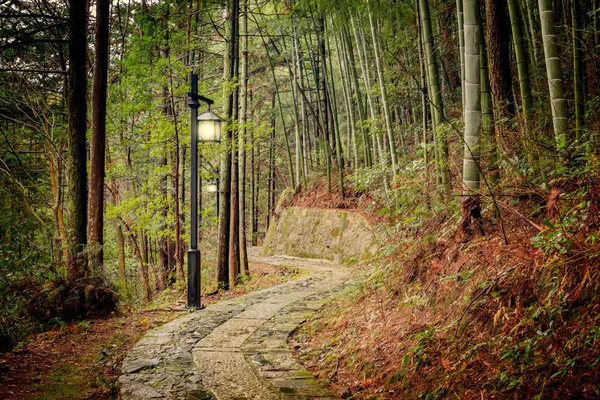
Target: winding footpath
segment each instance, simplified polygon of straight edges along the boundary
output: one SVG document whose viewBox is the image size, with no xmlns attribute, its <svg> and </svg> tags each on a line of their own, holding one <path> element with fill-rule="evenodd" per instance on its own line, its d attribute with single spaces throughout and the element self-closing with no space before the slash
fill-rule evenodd
<svg viewBox="0 0 600 400">
<path fill-rule="evenodd" d="M 320 386 L 292 355 L 287 343 L 288 336 L 302 323 L 336 294 L 349 278 L 349 272 L 331 261 L 303 259 L 284 256 L 266 257 L 258 255 L 258 248 L 250 251 L 250 261 L 301 268 L 309 271 L 308 275 L 296 280 L 230 300 L 211 305 L 201 310 L 195 311 L 150 332 L 137 343 L 124 360 L 120 380 L 122 400 L 144 399 L 229 400 L 253 399 L 260 400 L 293 399 L 335 399 L 332 394 Z"/>
</svg>

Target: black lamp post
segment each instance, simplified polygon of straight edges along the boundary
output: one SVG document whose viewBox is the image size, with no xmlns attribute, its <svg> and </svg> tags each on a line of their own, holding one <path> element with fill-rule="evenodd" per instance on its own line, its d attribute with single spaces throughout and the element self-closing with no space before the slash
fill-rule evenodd
<svg viewBox="0 0 600 400">
<path fill-rule="evenodd" d="M 220 142 L 220 136 L 222 119 L 210 111 L 210 107 L 214 102 L 208 98 L 198 95 L 198 76 L 195 74 L 191 74 L 191 90 L 188 103 L 191 110 L 191 139 L 190 143 L 191 149 L 191 182 L 190 187 L 191 191 L 190 220 L 191 225 L 190 234 L 190 248 L 188 251 L 188 283 L 187 306 L 190 308 L 201 308 L 200 295 L 200 274 L 201 258 L 198 246 L 198 141 L 207 142 Z M 198 117 L 199 100 L 209 105 L 209 110 Z"/>
</svg>

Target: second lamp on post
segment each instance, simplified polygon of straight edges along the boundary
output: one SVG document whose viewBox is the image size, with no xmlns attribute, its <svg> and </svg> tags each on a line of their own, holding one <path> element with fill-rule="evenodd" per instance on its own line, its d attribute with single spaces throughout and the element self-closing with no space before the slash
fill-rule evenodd
<svg viewBox="0 0 600 400">
<path fill-rule="evenodd" d="M 191 176 L 190 189 L 191 193 L 190 212 L 190 248 L 188 251 L 188 279 L 187 308 L 201 308 L 200 295 L 200 285 L 201 257 L 198 248 L 198 142 L 220 142 L 221 127 L 223 120 L 215 114 L 210 111 L 210 107 L 214 102 L 208 98 L 198 95 L 198 77 L 195 73 L 190 75 L 191 88 L 188 104 L 191 110 L 191 138 L 190 142 L 191 150 Z M 209 105 L 209 111 L 198 116 L 199 101 L 201 101 Z"/>
<path fill-rule="evenodd" d="M 210 193 L 215 193 L 216 197 L 216 213 L 218 217 L 219 211 L 219 205 L 220 207 L 219 200 L 219 191 L 220 187 L 219 183 L 218 172 L 217 173 L 217 177 L 208 181 L 207 186 L 207 191 Z"/>
</svg>

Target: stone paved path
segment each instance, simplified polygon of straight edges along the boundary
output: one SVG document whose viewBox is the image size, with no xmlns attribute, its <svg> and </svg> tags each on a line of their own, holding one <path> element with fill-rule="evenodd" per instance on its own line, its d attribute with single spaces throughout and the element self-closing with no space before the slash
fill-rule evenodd
<svg viewBox="0 0 600 400">
<path fill-rule="evenodd" d="M 180 399 L 221 400 L 254 399 L 258 400 L 293 399 L 333 399 L 332 394 L 321 387 L 292 355 L 287 344 L 287 338 L 297 327 L 336 294 L 350 275 L 347 271 L 328 261 L 299 259 L 290 257 L 259 257 L 257 249 L 250 249 L 250 260 L 306 269 L 310 272 L 307 276 L 278 286 L 212 305 L 184 316 L 150 332 L 129 352 L 124 361 L 120 381 L 122 399 Z"/>
</svg>

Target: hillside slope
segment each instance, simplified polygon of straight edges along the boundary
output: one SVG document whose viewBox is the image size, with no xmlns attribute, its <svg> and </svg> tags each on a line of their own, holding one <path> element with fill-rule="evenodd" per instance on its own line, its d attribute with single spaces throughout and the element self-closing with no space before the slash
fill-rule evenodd
<svg viewBox="0 0 600 400">
<path fill-rule="evenodd" d="M 315 376 L 328 382 L 342 398 L 462 398 L 600 398 L 600 323 L 599 319 L 600 237 L 600 180 L 592 179 L 567 188 L 554 188 L 545 198 L 537 195 L 517 196 L 499 203 L 500 219 L 491 203 L 484 210 L 484 235 L 474 235 L 467 240 L 457 233 L 458 211 L 450 208 L 432 213 L 417 221 L 407 207 L 396 214 L 387 210 L 388 223 L 379 225 L 389 236 L 388 245 L 372 264 L 357 264 L 363 276 L 341 302 L 329 306 L 296 334 L 295 339 L 299 354 Z M 365 210 L 380 215 L 387 212 L 382 206 L 377 213 L 374 208 Z"/>
</svg>

